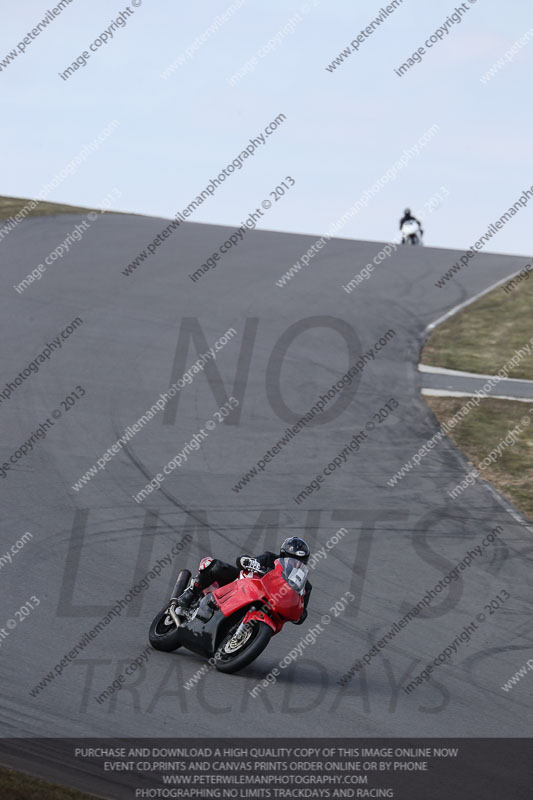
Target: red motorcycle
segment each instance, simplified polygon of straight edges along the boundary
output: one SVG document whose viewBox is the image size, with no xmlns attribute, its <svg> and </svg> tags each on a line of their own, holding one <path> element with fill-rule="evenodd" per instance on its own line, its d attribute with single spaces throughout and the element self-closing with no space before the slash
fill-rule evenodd
<svg viewBox="0 0 533 800">
<path fill-rule="evenodd" d="M 185 569 L 180 572 L 169 602 L 152 621 L 148 639 L 154 649 L 168 652 L 184 647 L 197 654 L 213 660 L 217 670 L 226 673 L 237 672 L 255 660 L 266 647 L 273 635 L 279 633 L 287 621 L 298 622 L 304 610 L 303 598 L 309 568 L 296 558 L 276 558 L 274 569 L 265 574 L 242 570 L 237 580 L 221 587 L 214 583 L 204 590 L 202 597 L 187 610 L 177 606 L 177 599 L 187 587 L 191 579 L 191 572 Z"/>
</svg>

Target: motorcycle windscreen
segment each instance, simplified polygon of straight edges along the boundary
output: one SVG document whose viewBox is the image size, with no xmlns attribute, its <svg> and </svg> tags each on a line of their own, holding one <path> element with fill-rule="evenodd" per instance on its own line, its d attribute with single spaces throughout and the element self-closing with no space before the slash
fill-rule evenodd
<svg viewBox="0 0 533 800">
<path fill-rule="evenodd" d="M 262 582 L 265 589 L 269 604 L 273 611 L 288 620 L 297 621 L 300 617 L 304 608 L 303 597 L 308 570 L 298 559 L 282 558 L 276 561 L 275 568 L 263 577 Z"/>
<path fill-rule="evenodd" d="M 285 580 L 299 595 L 303 595 L 305 591 L 305 587 L 309 572 L 309 567 L 296 558 L 285 558 L 276 559 L 281 566 L 282 576 Z"/>
</svg>

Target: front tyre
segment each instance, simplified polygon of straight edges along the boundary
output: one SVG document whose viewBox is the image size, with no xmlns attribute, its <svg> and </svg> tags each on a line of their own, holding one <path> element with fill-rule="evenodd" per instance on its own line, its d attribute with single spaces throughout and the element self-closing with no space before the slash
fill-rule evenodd
<svg viewBox="0 0 533 800">
<path fill-rule="evenodd" d="M 252 620 L 245 626 L 245 630 L 239 636 L 237 633 L 240 623 L 234 625 L 220 645 L 214 656 L 216 669 L 220 672 L 228 674 L 234 673 L 244 668 L 259 656 L 269 643 L 273 633 L 272 627 L 258 620 Z"/>
<path fill-rule="evenodd" d="M 167 605 L 158 613 L 152 622 L 149 632 L 149 640 L 152 647 L 157 650 L 165 652 L 170 652 L 180 648 L 179 635 L 179 630 L 168 611 L 169 606 Z M 182 570 L 179 574 L 172 596 L 177 597 L 186 589 L 192 574 L 187 570 Z"/>
</svg>

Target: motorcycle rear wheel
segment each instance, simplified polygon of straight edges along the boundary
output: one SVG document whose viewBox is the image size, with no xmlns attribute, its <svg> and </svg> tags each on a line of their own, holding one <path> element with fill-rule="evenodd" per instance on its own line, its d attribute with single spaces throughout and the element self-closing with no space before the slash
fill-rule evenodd
<svg viewBox="0 0 533 800">
<path fill-rule="evenodd" d="M 235 640 L 235 634 L 240 622 L 233 626 L 217 650 L 214 657 L 217 671 L 228 674 L 234 673 L 244 668 L 259 656 L 269 643 L 274 631 L 268 624 L 255 620 L 249 623 L 249 630 L 239 640 Z"/>
<path fill-rule="evenodd" d="M 179 642 L 179 630 L 176 626 L 174 621 L 168 612 L 169 605 L 167 604 L 156 616 L 152 622 L 149 632 L 149 640 L 152 647 L 157 650 L 165 652 L 170 652 L 176 650 L 181 646 Z M 176 597 L 186 589 L 191 577 L 190 571 L 186 570 L 182 570 L 179 575 L 172 595 Z"/>
</svg>

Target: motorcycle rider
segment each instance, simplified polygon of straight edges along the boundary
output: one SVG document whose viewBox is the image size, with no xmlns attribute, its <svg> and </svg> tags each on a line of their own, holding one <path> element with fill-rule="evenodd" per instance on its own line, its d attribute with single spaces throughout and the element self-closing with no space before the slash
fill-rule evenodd
<svg viewBox="0 0 533 800">
<path fill-rule="evenodd" d="M 289 537 L 281 544 L 279 556 L 269 550 L 257 556 L 241 555 L 237 557 L 235 566 L 218 559 L 206 557 L 201 560 L 197 574 L 194 578 L 191 585 L 177 599 L 177 603 L 181 608 L 188 609 L 202 594 L 204 589 L 216 582 L 219 586 L 223 586 L 239 578 L 241 570 L 250 570 L 264 575 L 274 568 L 276 558 L 294 558 L 306 564 L 310 556 L 310 548 L 304 540 L 298 537 Z M 302 624 L 307 616 L 307 607 L 312 588 L 310 583 L 307 579 L 305 588 L 304 601 L 304 611 L 296 624 Z"/>
<path fill-rule="evenodd" d="M 410 209 L 406 208 L 404 211 L 404 214 L 400 221 L 399 227 L 401 232 L 403 227 L 404 223 L 411 221 L 415 222 L 419 225 L 420 234 L 423 235 L 424 231 L 423 231 L 421 223 L 417 218 L 413 216 Z M 406 243 L 406 237 L 402 234 L 402 244 Z"/>
</svg>

